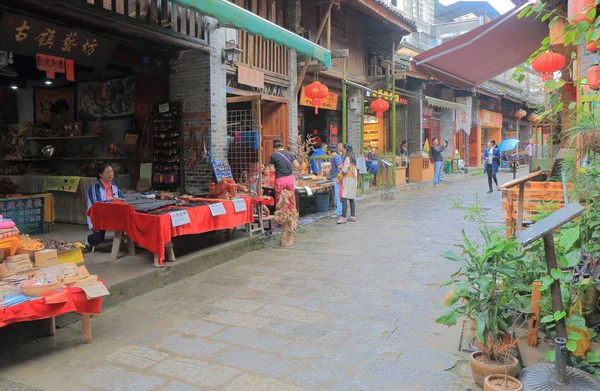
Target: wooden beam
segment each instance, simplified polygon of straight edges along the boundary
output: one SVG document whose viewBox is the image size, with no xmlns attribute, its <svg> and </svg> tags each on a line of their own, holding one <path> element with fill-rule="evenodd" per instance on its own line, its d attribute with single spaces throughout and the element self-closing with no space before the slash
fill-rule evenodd
<svg viewBox="0 0 600 391">
<path fill-rule="evenodd" d="M 321 22 L 316 36 L 314 42 L 318 43 L 324 28 L 331 15 L 331 11 L 335 0 L 330 0 L 327 12 L 326 11 L 325 16 Z M 310 65 L 310 57 L 305 63 L 299 76 L 297 82 L 294 95 L 297 96 L 302 86 L 303 81 Z"/>
</svg>

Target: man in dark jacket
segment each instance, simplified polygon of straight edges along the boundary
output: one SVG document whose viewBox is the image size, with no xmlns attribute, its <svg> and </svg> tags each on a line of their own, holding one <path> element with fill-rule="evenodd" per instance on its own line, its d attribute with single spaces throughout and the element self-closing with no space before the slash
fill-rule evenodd
<svg viewBox="0 0 600 391">
<path fill-rule="evenodd" d="M 439 142 L 439 138 L 433 138 L 432 143 L 433 144 L 430 150 L 430 157 L 434 164 L 434 174 L 433 183 L 436 188 L 441 187 L 441 179 L 443 167 L 443 163 L 444 159 L 442 153 L 448 146 L 448 141 L 449 140 L 445 139 L 445 145 L 442 147 Z"/>
</svg>

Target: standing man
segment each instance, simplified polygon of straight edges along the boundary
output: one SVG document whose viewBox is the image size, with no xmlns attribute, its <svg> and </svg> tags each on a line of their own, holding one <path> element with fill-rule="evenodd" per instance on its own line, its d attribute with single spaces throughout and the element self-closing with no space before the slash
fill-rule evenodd
<svg viewBox="0 0 600 391">
<path fill-rule="evenodd" d="M 430 150 L 430 157 L 434 164 L 434 176 L 433 181 L 434 187 L 438 188 L 441 187 L 441 179 L 443 167 L 443 163 L 444 159 L 442 153 L 448 146 L 448 141 L 449 140 L 445 139 L 445 145 L 442 147 L 439 142 L 439 138 L 433 138 L 432 143 L 433 144 Z"/>
<path fill-rule="evenodd" d="M 311 160 L 310 163 L 311 170 L 312 174 L 316 175 L 320 175 L 321 173 L 321 161 L 319 160 Z M 326 156 L 327 154 L 325 150 L 327 149 L 327 144 L 323 143 L 319 146 L 319 147 L 315 149 L 311 156 L 311 157 Z"/>
<path fill-rule="evenodd" d="M 340 198 L 340 189 L 337 177 L 341 171 L 341 167 L 343 163 L 343 159 L 337 151 L 337 148 L 335 144 L 331 144 L 328 149 L 329 154 L 331 157 L 331 167 L 329 179 L 332 179 L 334 183 L 335 203 L 336 207 L 335 214 L 338 218 L 342 213 L 342 206 Z"/>
<path fill-rule="evenodd" d="M 275 182 L 274 186 L 275 194 L 275 201 L 276 205 L 279 200 L 280 195 L 283 190 L 288 190 L 295 194 L 295 179 L 293 175 L 294 170 L 299 170 L 300 166 L 294 155 L 290 152 L 284 150 L 282 141 L 279 139 L 274 139 L 273 144 L 275 151 L 271 156 L 269 162 L 271 171 L 275 173 Z M 295 203 L 295 197 L 290 198 L 290 209 L 293 210 L 296 208 Z"/>
<path fill-rule="evenodd" d="M 531 173 L 533 170 L 533 144 L 534 140 L 532 139 L 530 139 L 528 144 L 526 148 L 526 152 L 528 153 L 529 159 L 529 172 Z"/>
</svg>

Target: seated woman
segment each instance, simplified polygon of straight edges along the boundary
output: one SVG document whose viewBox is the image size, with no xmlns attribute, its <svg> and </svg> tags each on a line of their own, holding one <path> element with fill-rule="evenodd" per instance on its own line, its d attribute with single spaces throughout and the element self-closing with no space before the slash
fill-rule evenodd
<svg viewBox="0 0 600 391">
<path fill-rule="evenodd" d="M 94 203 L 101 202 L 109 202 L 120 199 L 124 199 L 124 196 L 115 184 L 112 182 L 114 178 L 114 172 L 111 166 L 107 164 L 103 164 L 98 167 L 97 175 L 98 181 L 89 188 L 87 194 L 88 198 L 87 203 L 88 211 Z M 88 252 L 92 250 L 93 247 L 105 240 L 105 231 L 93 230 L 90 218 L 87 216 L 88 225 L 92 232 L 87 239 L 84 252 Z"/>
</svg>

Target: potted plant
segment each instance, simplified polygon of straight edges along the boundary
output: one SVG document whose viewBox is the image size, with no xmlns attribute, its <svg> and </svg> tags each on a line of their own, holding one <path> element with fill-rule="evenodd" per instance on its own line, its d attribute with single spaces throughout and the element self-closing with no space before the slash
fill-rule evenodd
<svg viewBox="0 0 600 391">
<path fill-rule="evenodd" d="M 573 119 L 573 125 L 570 129 L 566 130 L 566 135 L 569 136 L 570 145 L 575 145 L 575 141 L 580 138 L 583 147 L 596 153 L 600 153 L 600 107 L 593 105 L 587 109 L 583 104 L 577 108 L 577 114 Z"/>
<path fill-rule="evenodd" d="M 491 230 L 485 226 L 479 231 L 482 237 L 482 244 L 475 243 L 468 239 L 463 229 L 462 244 L 456 246 L 462 249 L 462 255 L 449 251 L 443 254 L 446 259 L 459 263 L 460 268 L 445 285 L 451 285 L 452 289 L 446 303 L 451 309 L 437 319 L 437 323 L 454 326 L 459 318 L 465 318 L 474 321 L 477 351 L 471 355 L 470 362 L 473 377 L 477 384 L 483 386 L 485 377 L 495 374 L 507 374 L 514 377 L 520 372 L 519 361 L 509 353 L 514 345 L 509 336 L 509 324 L 514 315 L 510 310 L 512 292 L 507 289 L 505 280 L 517 277 L 517 263 L 525 255 L 518 251 L 519 245 L 516 241 L 508 240 L 497 231 Z"/>
<path fill-rule="evenodd" d="M 487 376 L 484 381 L 484 391 L 522 391 L 523 387 L 522 383 L 514 377 L 506 375 L 500 375 L 496 374 Z"/>
<path fill-rule="evenodd" d="M 363 190 L 369 190 L 371 182 L 373 181 L 374 177 L 374 175 L 370 173 L 365 173 L 367 174 L 362 174 L 363 182 Z"/>
</svg>

